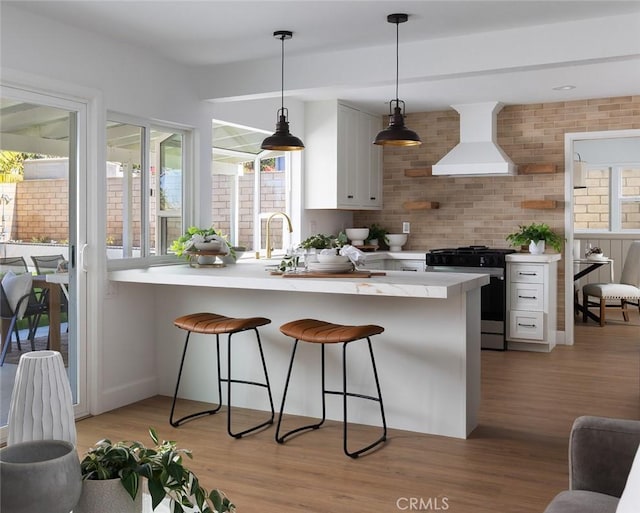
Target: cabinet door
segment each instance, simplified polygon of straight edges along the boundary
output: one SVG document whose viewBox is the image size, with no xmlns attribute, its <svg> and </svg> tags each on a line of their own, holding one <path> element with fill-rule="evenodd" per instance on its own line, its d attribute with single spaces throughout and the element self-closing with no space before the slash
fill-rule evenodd
<svg viewBox="0 0 640 513">
<path fill-rule="evenodd" d="M 340 207 L 354 207 L 360 205 L 360 198 L 358 192 L 357 168 L 359 143 L 358 137 L 359 125 L 359 111 L 339 104 L 338 109 L 337 151 L 338 153 L 337 185 L 338 189 L 337 193 L 338 203 Z"/>
<path fill-rule="evenodd" d="M 370 115 L 365 113 L 361 113 L 361 134 L 362 160 L 359 166 L 359 178 L 362 189 L 362 199 L 361 206 L 368 208 L 382 208 L 382 148 L 373 144 L 375 138 L 381 127 L 381 118 L 376 116 Z"/>
</svg>

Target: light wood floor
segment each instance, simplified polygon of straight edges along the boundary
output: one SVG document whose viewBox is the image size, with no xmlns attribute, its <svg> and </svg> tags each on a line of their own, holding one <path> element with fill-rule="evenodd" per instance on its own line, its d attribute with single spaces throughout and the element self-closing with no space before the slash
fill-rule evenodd
<svg viewBox="0 0 640 513">
<path fill-rule="evenodd" d="M 155 426 L 161 435 L 195 452 L 191 466 L 205 486 L 223 489 L 236 504 L 240 513 L 391 513 L 410 510 L 408 500 L 422 501 L 422 511 L 447 511 L 451 513 L 541 513 L 552 497 L 567 486 L 567 437 L 574 418 L 584 414 L 640 419 L 640 318 L 636 309 L 628 325 L 613 314 L 607 327 L 577 323 L 577 342 L 573 347 L 559 346 L 551 354 L 482 351 L 482 399 L 480 424 L 467 441 L 393 430 L 382 450 L 353 461 L 342 454 L 340 424 L 330 423 L 327 427 L 295 438 L 280 446 L 273 441 L 275 427 L 237 441 L 226 434 L 226 414 L 199 419 L 174 430 L 167 422 L 171 399 L 158 396 L 78 423 L 79 449 L 82 453 L 93 443 L 101 438 L 147 440 L 147 426 Z M 235 420 L 257 418 L 258 412 L 240 412 Z M 372 427 L 357 427 L 357 436 L 372 435 Z"/>
</svg>

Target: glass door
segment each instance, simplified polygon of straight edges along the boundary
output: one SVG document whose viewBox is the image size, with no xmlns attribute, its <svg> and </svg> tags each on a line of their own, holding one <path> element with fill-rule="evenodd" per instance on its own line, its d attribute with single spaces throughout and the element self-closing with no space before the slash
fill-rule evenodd
<svg viewBox="0 0 640 513">
<path fill-rule="evenodd" d="M 86 241 L 86 194 L 79 193 L 86 187 L 86 105 L 72 100 L 3 85 L 0 89 L 0 194 L 2 209 L 0 241 L 0 274 L 8 272 L 10 262 L 18 262 L 23 268 L 13 267 L 13 271 L 29 273 L 48 283 L 49 297 L 59 297 L 59 301 L 53 301 L 54 309 L 40 319 L 36 330 L 30 333 L 28 319 L 22 319 L 14 333 L 8 334 L 6 315 L 2 322 L 2 344 L 10 344 L 0 371 L 0 437 L 4 441 L 11 394 L 20 355 L 32 350 L 53 349 L 61 352 L 67 368 L 77 414 L 86 412 L 86 381 L 85 348 L 78 342 L 87 338 L 78 335 L 86 329 L 84 302 L 77 299 L 85 296 L 85 274 L 76 272 L 77 248 Z M 41 293 L 34 279 L 36 294 Z"/>
</svg>

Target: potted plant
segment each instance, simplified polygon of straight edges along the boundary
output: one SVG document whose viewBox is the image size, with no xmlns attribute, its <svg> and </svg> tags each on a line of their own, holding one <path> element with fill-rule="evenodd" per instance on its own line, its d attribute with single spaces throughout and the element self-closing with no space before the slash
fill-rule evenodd
<svg viewBox="0 0 640 513">
<path fill-rule="evenodd" d="M 141 508 L 140 477 L 146 478 L 152 501 L 153 511 L 167 496 L 171 501 L 171 512 L 176 513 L 184 512 L 184 507 L 192 508 L 203 513 L 219 513 L 235 511 L 235 507 L 223 493 L 218 490 L 208 491 L 200 485 L 196 475 L 185 466 L 183 460 L 184 456 L 192 458 L 191 451 L 184 449 L 179 449 L 174 441 L 160 441 L 155 430 L 151 427 L 148 432 L 155 446 L 147 447 L 138 441 L 127 441 L 113 442 L 108 439 L 99 440 L 87 453 L 80 463 L 82 478 L 85 483 L 103 481 L 111 485 L 120 484 L 115 488 L 126 491 L 127 501 L 133 505 L 137 499 Z M 92 488 L 83 488 L 81 499 L 73 513 L 99 513 L 95 510 L 100 507 L 95 498 L 89 496 Z M 104 505 L 104 512 L 115 511 L 113 502 L 110 501 Z M 104 496 L 104 492 L 97 492 Z"/>
<path fill-rule="evenodd" d="M 213 228 L 200 228 L 192 226 L 187 229 L 185 233 L 177 239 L 173 241 L 169 249 L 179 257 L 185 256 L 188 257 L 190 252 L 205 251 L 217 251 L 223 255 L 229 254 L 235 261 L 236 257 L 234 247 L 230 244 L 225 235 Z"/>
<path fill-rule="evenodd" d="M 317 234 L 310 237 L 302 241 L 299 245 L 300 248 L 308 250 L 313 249 L 317 250 L 337 248 L 338 249 L 345 245 L 347 242 L 346 234 L 344 232 L 340 232 L 337 236 L 333 235 Z"/>
<path fill-rule="evenodd" d="M 388 245 L 387 235 L 388 231 L 375 223 L 369 226 L 369 234 L 366 243 L 375 246 L 379 246 L 383 244 Z"/>
<path fill-rule="evenodd" d="M 529 225 L 519 225 L 519 230 L 508 235 L 506 239 L 512 246 L 529 246 L 529 249 L 532 254 L 540 254 L 544 252 L 545 248 L 545 244 L 549 244 L 555 251 L 560 252 L 562 248 L 563 238 L 555 232 L 551 230 L 547 224 L 543 223 L 538 224 L 533 223 Z"/>
</svg>

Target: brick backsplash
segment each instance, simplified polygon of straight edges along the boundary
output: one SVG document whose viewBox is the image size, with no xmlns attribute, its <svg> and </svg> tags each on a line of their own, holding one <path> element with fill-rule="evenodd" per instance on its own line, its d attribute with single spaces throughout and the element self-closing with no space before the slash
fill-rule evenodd
<svg viewBox="0 0 640 513">
<path fill-rule="evenodd" d="M 354 226 L 363 226 L 378 223 L 392 232 L 400 232 L 403 220 L 411 222 L 411 232 L 405 250 L 472 244 L 484 244 L 497 247 L 509 247 L 504 238 L 522 223 L 545 222 L 562 233 L 564 224 L 564 133 L 640 128 L 640 96 L 583 100 L 579 101 L 505 106 L 498 115 L 497 142 L 516 164 L 551 163 L 556 165 L 556 174 L 520 175 L 505 177 L 433 177 L 409 178 L 404 176 L 404 169 L 423 168 L 434 164 L 459 142 L 459 115 L 455 110 L 409 114 L 405 117 L 407 125 L 420 134 L 423 144 L 418 147 L 385 147 L 383 183 L 384 205 L 382 211 L 359 211 L 354 213 Z M 553 210 L 530 210 L 520 208 L 522 200 L 549 199 L 558 201 L 558 208 Z M 403 209 L 403 203 L 412 200 L 438 201 L 441 207 L 437 210 L 409 211 Z"/>
</svg>

